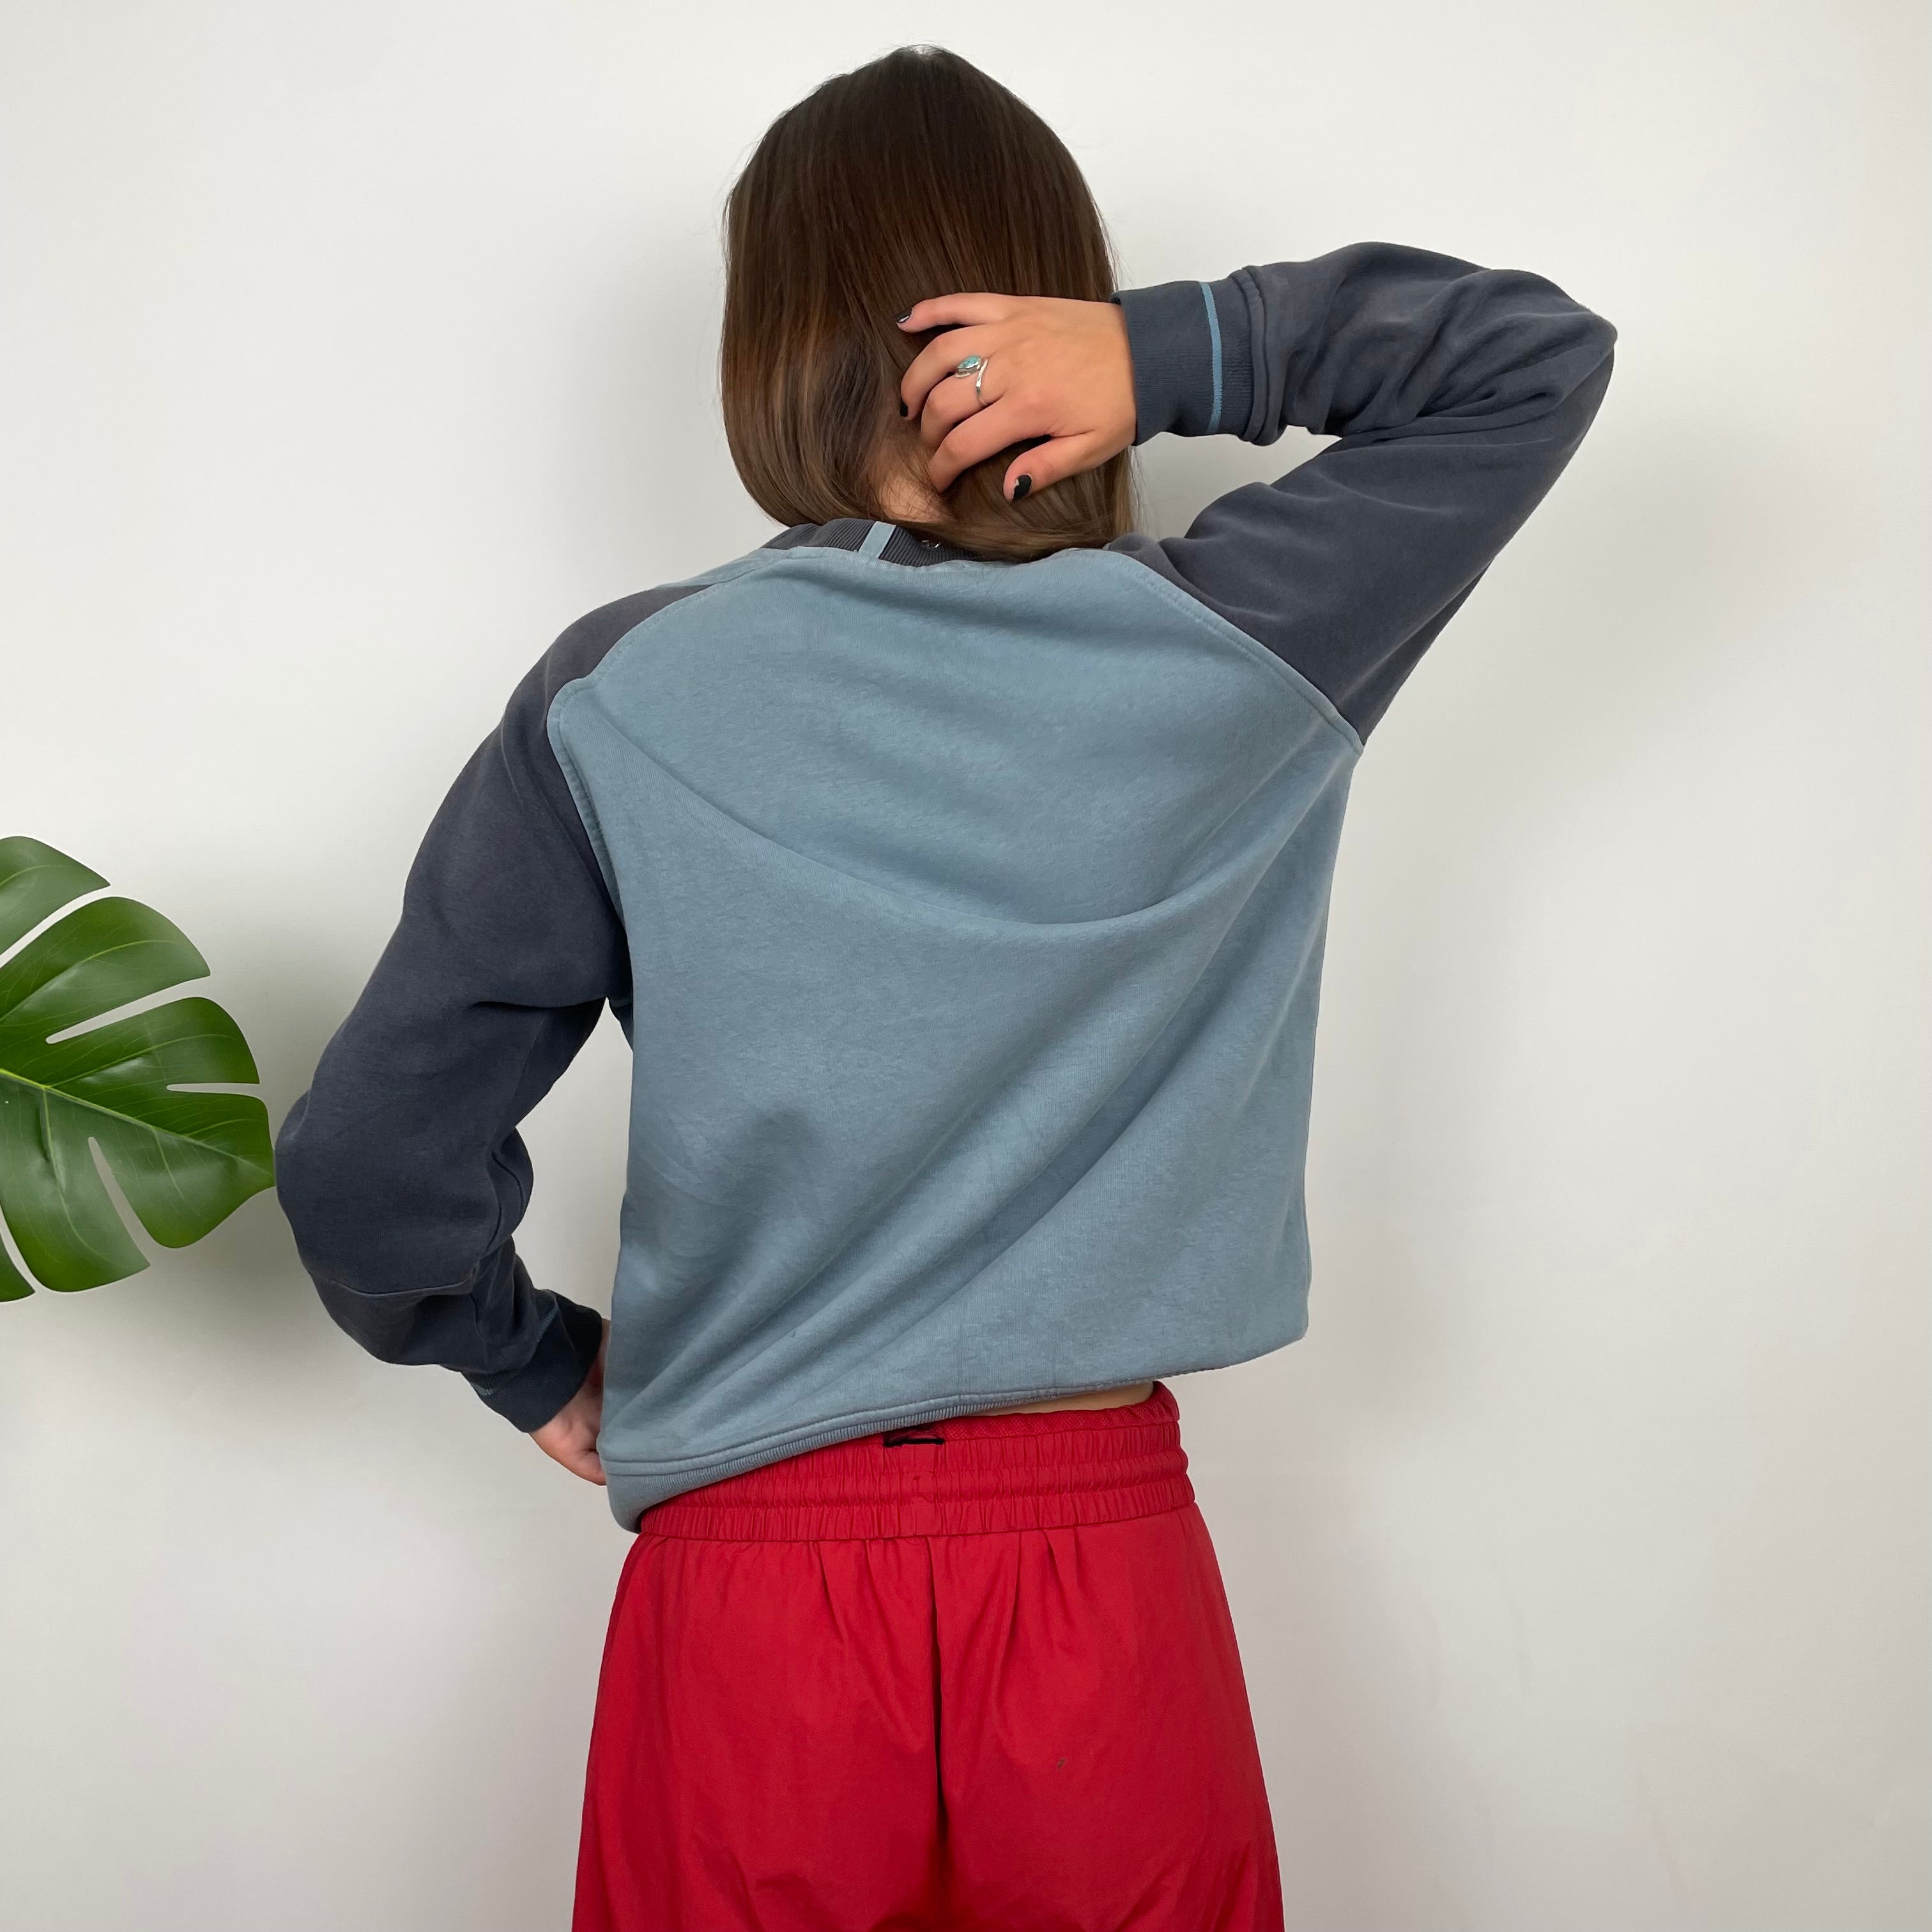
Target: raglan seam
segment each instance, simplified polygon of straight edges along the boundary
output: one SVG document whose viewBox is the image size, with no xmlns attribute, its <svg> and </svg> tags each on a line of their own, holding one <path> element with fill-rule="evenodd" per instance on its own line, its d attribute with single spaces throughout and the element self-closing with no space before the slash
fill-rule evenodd
<svg viewBox="0 0 1932 1932">
<path fill-rule="evenodd" d="M 542 800 L 544 809 L 564 835 L 572 850 L 577 862 L 592 882 L 604 891 L 605 897 L 611 901 L 613 912 L 617 910 L 614 896 L 609 892 L 608 881 L 602 878 L 597 867 L 586 862 L 576 838 L 571 833 L 571 829 L 556 803 L 546 796 Z M 546 746 L 554 760 L 556 754 L 554 746 L 548 743 L 548 734 L 545 731 Z M 568 783 L 568 774 L 564 772 L 559 760 L 560 775 L 564 776 L 567 787 Z M 588 828 L 580 825 L 579 828 L 588 839 Z"/>
<path fill-rule="evenodd" d="M 559 687 L 546 706 L 544 720 L 545 740 L 577 811 L 580 826 L 592 850 L 603 888 L 621 926 L 625 923 L 616 869 L 592 806 L 572 760 L 567 757 L 561 739 L 561 719 L 584 687 L 594 684 L 620 652 L 656 620 L 757 568 L 761 557 L 781 558 L 790 551 L 763 547 L 721 567 L 712 581 L 699 584 L 685 596 L 671 598 L 623 632 L 608 646 L 590 669 Z M 680 588 L 682 581 L 658 586 L 664 592 Z"/>
<path fill-rule="evenodd" d="M 1117 556 L 1138 572 L 1158 595 L 1216 637 L 1238 642 L 1243 651 L 1280 677 L 1290 689 L 1342 740 L 1346 746 L 1358 758 L 1365 742 L 1327 693 L 1287 659 L 1215 610 L 1192 590 L 1178 586 L 1131 552 L 1109 546 L 1093 555 Z"/>
<path fill-rule="evenodd" d="M 1087 568 L 1096 566 L 1079 560 L 1117 556 L 1144 574 L 1163 598 L 1194 624 L 1221 640 L 1234 642 L 1243 654 L 1284 682 L 1292 694 L 1307 704 L 1359 755 L 1364 742 L 1328 695 L 1292 664 L 1209 606 L 1196 595 L 1173 584 L 1132 555 L 1110 544 L 1102 547 L 1072 546 L 1036 561 Z M 841 560 L 832 568 L 901 569 L 908 567 L 842 549 L 800 545 L 770 554 L 773 560 L 812 557 Z M 619 652 L 652 622 L 674 607 L 668 605 L 625 632 L 593 670 L 560 690 L 552 705 L 553 716 L 565 694 L 601 677 Z M 952 568 L 1011 569 L 1014 566 L 970 558 L 945 560 L 920 567 L 936 571 Z"/>
<path fill-rule="evenodd" d="M 584 687 L 593 684 L 628 644 L 656 620 L 758 567 L 759 559 L 768 556 L 775 560 L 790 554 L 789 550 L 773 550 L 761 548 L 720 568 L 718 574 L 681 596 L 672 598 L 619 634 L 590 670 L 561 686 L 548 702 L 544 719 L 545 740 L 577 810 L 580 826 L 592 851 L 602 885 L 621 926 L 624 920 L 614 865 L 610 860 L 601 827 L 574 766 L 560 742 L 560 719 L 568 700 L 573 704 Z M 681 582 L 658 586 L 665 591 L 681 588 Z"/>
<path fill-rule="evenodd" d="M 1244 657 L 1271 675 L 1339 740 L 1352 760 L 1360 758 L 1364 742 L 1325 692 L 1278 653 L 1136 557 L 1109 547 L 1104 549 L 1070 548 L 1040 561 L 1118 556 L 1139 574 L 1140 583 L 1193 626 L 1223 643 L 1232 643 Z M 574 704 L 655 621 L 745 573 L 736 572 L 649 614 L 617 639 L 592 670 L 559 689 L 549 708 L 547 734 L 600 866 L 608 868 L 607 889 L 622 918 L 622 898 L 597 816 L 572 761 L 560 746 L 566 699 Z M 776 551 L 761 550 L 752 556 L 778 561 L 807 556 L 840 561 L 830 565 L 812 563 L 811 568 L 897 570 L 907 567 L 842 549 L 800 545 Z M 743 835 L 793 852 L 707 800 L 640 747 L 639 751 L 677 790 Z M 940 571 L 953 564 L 999 569 L 1011 566 L 986 566 L 977 560 L 949 560 L 922 567 Z M 827 868 L 875 890 L 884 889 L 836 867 Z M 1112 569 L 1110 565 L 1078 562 L 1074 568 Z M 929 903 L 910 895 L 894 894 L 918 905 Z M 794 854 L 808 864 L 822 865 L 805 853 Z"/>
<path fill-rule="evenodd" d="M 1122 925 L 1154 913 L 1168 901 L 1162 899 L 1095 920 L 1015 921 L 934 900 L 868 878 L 790 845 L 736 817 L 682 779 L 644 746 L 631 742 L 634 754 L 658 773 L 692 815 L 715 824 L 725 838 L 783 853 L 793 862 L 814 872 L 826 874 L 856 894 L 900 908 L 899 916 L 910 920 L 941 911 L 950 917 L 1000 930 L 1019 925 L 1042 931 Z M 1164 602 L 1220 643 L 1232 642 L 1242 655 L 1280 683 L 1303 710 L 1336 737 L 1351 765 L 1360 756 L 1361 742 L 1324 693 L 1272 651 L 1131 556 L 1123 555 Z M 624 647 L 672 606 L 667 605 L 626 632 L 593 670 L 559 692 L 557 703 L 597 681 Z M 813 564 L 812 568 L 902 568 L 844 550 L 812 548 L 812 556 L 842 560 L 836 564 Z M 1106 556 L 1109 551 L 1072 548 L 1041 561 Z M 604 850 L 600 832 L 594 832 L 595 812 L 585 806 L 586 827 L 601 856 Z M 580 782 L 573 763 L 559 758 L 576 797 Z M 790 550 L 770 554 L 775 559 L 799 554 Z M 1111 564 L 1076 566 L 1112 570 Z"/>
</svg>

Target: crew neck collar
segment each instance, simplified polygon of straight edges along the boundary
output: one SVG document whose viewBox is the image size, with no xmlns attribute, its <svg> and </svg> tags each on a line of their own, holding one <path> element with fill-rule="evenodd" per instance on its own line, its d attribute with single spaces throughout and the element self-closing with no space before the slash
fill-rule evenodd
<svg viewBox="0 0 1932 1932">
<path fill-rule="evenodd" d="M 913 566 L 954 561 L 982 562 L 1004 561 L 976 557 L 971 552 L 948 543 L 922 539 L 900 526 L 861 518 L 846 518 L 818 525 L 801 524 L 782 532 L 762 547 L 769 548 L 826 548 L 853 552 L 865 551 L 886 562 Z M 881 543 L 874 532 L 882 530 L 888 532 Z"/>
</svg>

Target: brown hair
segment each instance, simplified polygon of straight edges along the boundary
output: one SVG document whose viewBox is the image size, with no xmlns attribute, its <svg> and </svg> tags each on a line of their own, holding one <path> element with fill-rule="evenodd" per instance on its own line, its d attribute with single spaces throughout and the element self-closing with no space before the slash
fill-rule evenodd
<svg viewBox="0 0 1932 1932">
<path fill-rule="evenodd" d="M 784 525 L 881 515 L 880 490 L 896 466 L 926 482 L 916 423 L 899 419 L 898 384 L 928 335 L 902 332 L 895 320 L 921 298 L 974 291 L 1105 301 L 1115 286 L 1108 238 L 1090 190 L 1066 147 L 1026 104 L 966 61 L 942 48 L 905 47 L 826 82 L 772 123 L 730 191 L 725 213 L 726 287 L 719 370 L 726 438 L 740 477 L 760 508 Z M 946 493 L 944 520 L 899 525 L 984 555 L 1027 559 L 1069 547 L 1104 545 L 1132 524 L 1131 471 L 1127 453 L 1012 503 L 1001 492 L 1010 449 L 964 472 Z"/>
</svg>

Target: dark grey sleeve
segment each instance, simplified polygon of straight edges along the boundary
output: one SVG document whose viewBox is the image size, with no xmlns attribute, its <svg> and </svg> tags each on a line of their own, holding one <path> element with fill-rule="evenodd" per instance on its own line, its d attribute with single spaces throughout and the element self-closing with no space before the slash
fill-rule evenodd
<svg viewBox="0 0 1932 1932">
<path fill-rule="evenodd" d="M 1139 443 L 1158 434 L 1231 434 L 1265 446 L 1292 424 L 1339 440 L 1271 484 L 1248 484 L 1216 500 L 1178 539 L 1131 535 L 1112 545 L 1154 568 L 1277 653 L 1316 686 L 1365 737 L 1421 655 L 1557 478 L 1592 422 L 1611 376 L 1616 329 L 1544 278 L 1395 244 L 1361 242 L 1310 260 L 1245 268 L 1220 281 L 1174 283 L 1120 293 L 1133 362 Z"/>
<path fill-rule="evenodd" d="M 550 701 L 638 622 L 683 592 L 676 588 L 628 598 L 593 613 L 568 629 L 516 688 L 500 724 L 460 775 L 431 824 L 407 878 L 400 923 L 354 1008 L 323 1052 L 310 1087 L 285 1119 L 277 1141 L 278 1192 L 302 1258 L 332 1318 L 368 1350 L 392 1362 L 440 1364 L 464 1372 L 488 1405 L 523 1430 L 538 1428 L 569 1401 L 593 1364 L 602 1332 L 598 1314 L 533 1284 L 511 1239 L 528 1201 L 532 1174 L 518 1125 L 549 1090 L 592 1030 L 606 1003 L 628 1019 L 630 968 L 625 933 L 546 734 Z"/>
</svg>

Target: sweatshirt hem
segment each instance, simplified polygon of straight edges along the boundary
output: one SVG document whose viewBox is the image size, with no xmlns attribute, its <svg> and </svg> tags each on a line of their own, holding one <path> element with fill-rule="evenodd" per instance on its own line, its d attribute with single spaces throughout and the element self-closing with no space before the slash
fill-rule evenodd
<svg viewBox="0 0 1932 1932">
<path fill-rule="evenodd" d="M 878 1432 L 976 1414 L 983 1409 L 1091 1393 L 1148 1379 L 1164 1385 L 1170 1376 L 1198 1372 L 1258 1359 L 1300 1340 L 1307 1328 L 1304 1310 L 1281 1337 L 1218 1359 L 1189 1365 L 1065 1384 L 982 1391 L 913 1403 L 896 1403 L 854 1411 L 802 1430 L 776 1432 L 752 1443 L 686 1458 L 644 1462 L 598 1452 L 609 1483 L 612 1512 L 623 1526 L 634 1528 L 644 1511 L 686 1492 L 797 1455 Z M 1144 1421 L 1123 1419 L 1110 1421 L 1116 1411 L 1076 1411 L 1082 1428 L 1144 1426 Z M 1048 1418 L 1044 1414 L 985 1419 L 1038 1425 Z M 1120 1418 L 1136 1417 L 1137 1406 L 1123 1405 Z"/>
</svg>

